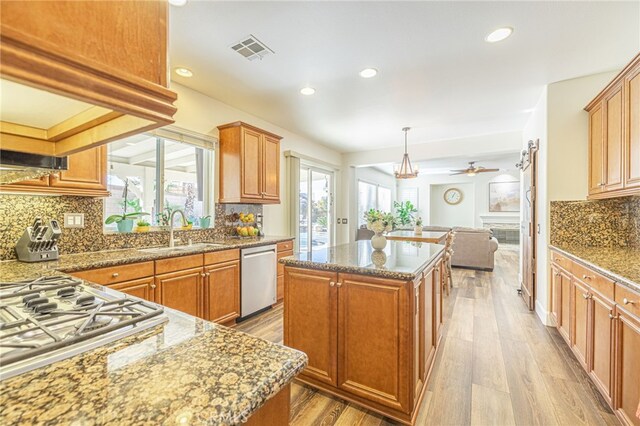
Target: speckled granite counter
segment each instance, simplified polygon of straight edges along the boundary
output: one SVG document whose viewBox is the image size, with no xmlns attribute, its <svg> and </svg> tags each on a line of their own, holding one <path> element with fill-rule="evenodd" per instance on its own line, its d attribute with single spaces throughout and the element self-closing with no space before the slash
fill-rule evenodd
<svg viewBox="0 0 640 426">
<path fill-rule="evenodd" d="M 384 251 L 373 250 L 370 241 L 358 241 L 358 242 L 305 252 L 298 252 L 291 256 L 280 259 L 280 263 L 290 266 L 368 275 L 399 280 L 412 280 L 432 261 L 443 252 L 444 246 L 435 244 L 400 241 L 388 241 Z"/>
<path fill-rule="evenodd" d="M 607 277 L 636 291 L 640 291 L 640 249 L 631 247 L 589 247 L 573 245 L 569 246 L 558 246 L 550 245 L 550 248 L 559 251 L 576 262 L 582 264 L 595 270 Z"/>
<path fill-rule="evenodd" d="M 290 383 L 306 366 L 308 359 L 304 353 L 166 308 L 167 324 L 68 359 L 5 380 L 0 383 L 0 424 L 67 424 L 90 425 L 115 424 L 137 425 L 148 424 L 234 425 L 241 423 Z M 0 263 L 0 276 L 3 281 L 31 278 L 65 271 L 140 261 L 193 253 L 152 255 L 131 249 L 62 256 L 60 261 L 36 264 L 28 264 L 12 261 Z M 216 250 L 273 243 L 292 239 L 286 236 L 256 240 L 229 240 Z M 103 291 L 115 291 L 95 285 Z"/>
<path fill-rule="evenodd" d="M 159 259 L 208 252 L 212 252 L 236 248 L 244 248 L 263 245 L 274 244 L 279 242 L 292 240 L 292 237 L 278 236 L 268 236 L 256 238 L 242 239 L 233 238 L 209 241 L 218 246 L 196 247 L 189 249 L 175 250 L 151 253 L 142 251 L 135 248 L 81 253 L 75 254 L 61 255 L 59 260 L 46 262 L 26 263 L 12 260 L 0 262 L 0 281 L 7 281 L 61 272 L 70 273 L 82 270 L 98 268 Z"/>
</svg>

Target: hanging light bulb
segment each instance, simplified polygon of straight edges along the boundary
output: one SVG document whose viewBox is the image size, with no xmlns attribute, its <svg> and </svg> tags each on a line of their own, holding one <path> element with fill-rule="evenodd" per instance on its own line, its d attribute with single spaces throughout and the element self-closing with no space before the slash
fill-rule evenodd
<svg viewBox="0 0 640 426">
<path fill-rule="evenodd" d="M 410 129 L 408 126 L 402 129 L 405 134 L 405 148 L 403 158 L 401 163 L 399 167 L 394 167 L 394 174 L 397 179 L 405 179 L 416 178 L 418 174 L 418 167 L 413 168 L 411 164 L 407 150 L 407 134 Z"/>
</svg>

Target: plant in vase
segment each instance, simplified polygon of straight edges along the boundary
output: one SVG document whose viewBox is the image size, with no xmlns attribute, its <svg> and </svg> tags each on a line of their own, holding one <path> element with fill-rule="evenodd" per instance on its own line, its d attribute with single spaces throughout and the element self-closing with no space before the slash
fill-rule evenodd
<svg viewBox="0 0 640 426">
<path fill-rule="evenodd" d="M 150 214 L 149 213 L 138 211 L 127 213 L 127 206 L 132 206 L 132 204 L 128 198 L 129 193 L 128 188 L 128 179 L 125 179 L 125 182 L 123 192 L 123 210 L 122 214 L 111 215 L 105 219 L 105 224 L 109 224 L 116 223 L 119 232 L 131 232 L 133 228 L 134 220 Z"/>
<path fill-rule="evenodd" d="M 199 224 L 200 228 L 205 229 L 209 228 L 210 226 L 210 222 L 211 218 L 210 216 L 206 216 L 204 217 L 200 217 L 199 220 Z"/>
<path fill-rule="evenodd" d="M 381 250 L 385 248 L 386 244 L 386 239 L 383 234 L 385 232 L 389 232 L 393 229 L 394 219 L 393 215 L 390 213 L 382 212 L 379 210 L 371 209 L 365 213 L 364 218 L 367 223 L 367 229 L 373 231 L 374 235 L 371 240 L 372 247 L 377 250 Z"/>
<path fill-rule="evenodd" d="M 422 217 L 418 217 L 415 222 L 414 229 L 414 233 L 417 235 L 421 235 L 423 230 L 423 222 L 421 218 Z"/>
<path fill-rule="evenodd" d="M 140 219 L 136 224 L 136 232 L 148 232 L 150 228 L 151 224 L 147 221 L 143 219 Z"/>
<path fill-rule="evenodd" d="M 404 227 L 408 227 L 412 224 L 414 215 L 418 211 L 416 207 L 409 201 L 403 202 L 398 202 L 394 202 L 394 207 L 396 211 L 397 218 L 396 220 L 397 224 Z"/>
</svg>

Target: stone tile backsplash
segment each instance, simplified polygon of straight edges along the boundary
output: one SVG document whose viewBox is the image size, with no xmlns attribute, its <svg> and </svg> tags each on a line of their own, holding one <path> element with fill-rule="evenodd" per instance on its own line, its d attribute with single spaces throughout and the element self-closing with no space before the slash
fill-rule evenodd
<svg viewBox="0 0 640 426">
<path fill-rule="evenodd" d="M 99 198 L 62 196 L 14 195 L 0 195 L 0 260 L 15 259 L 14 246 L 26 227 L 30 225 L 37 216 L 46 220 L 55 219 L 63 224 L 64 213 L 85 213 L 85 229 L 63 228 L 63 232 L 59 245 L 60 254 L 64 254 L 114 249 L 163 245 L 168 244 L 169 231 L 153 231 L 145 233 L 103 233 L 103 199 Z M 190 239 L 195 242 L 208 241 L 233 235 L 235 224 L 228 219 L 232 212 L 249 212 L 262 216 L 262 205 L 240 205 L 216 204 L 215 221 L 209 229 L 196 229 L 185 231 L 175 231 L 175 237 L 186 241 Z"/>
<path fill-rule="evenodd" d="M 550 205 L 550 243 L 556 245 L 570 245 L 608 247 L 640 247 L 640 197 L 634 196 L 604 200 L 582 201 L 553 201 Z"/>
</svg>

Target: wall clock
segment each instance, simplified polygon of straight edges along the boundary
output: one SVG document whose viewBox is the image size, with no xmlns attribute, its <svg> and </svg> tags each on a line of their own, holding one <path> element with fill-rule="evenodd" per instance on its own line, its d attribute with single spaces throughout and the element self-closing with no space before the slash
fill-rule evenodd
<svg viewBox="0 0 640 426">
<path fill-rule="evenodd" d="M 463 195 L 461 190 L 456 188 L 449 188 L 444 194 L 444 201 L 450 205 L 455 205 L 459 204 L 462 200 L 463 199 Z"/>
</svg>

